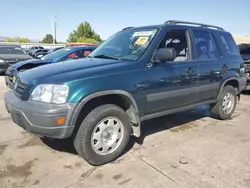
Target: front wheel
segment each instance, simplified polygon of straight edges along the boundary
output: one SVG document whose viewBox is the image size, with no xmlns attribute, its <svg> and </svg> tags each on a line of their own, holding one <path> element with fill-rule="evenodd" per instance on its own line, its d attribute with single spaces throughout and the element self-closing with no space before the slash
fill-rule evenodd
<svg viewBox="0 0 250 188">
<path fill-rule="evenodd" d="M 74 145 L 77 153 L 89 163 L 93 165 L 101 165 L 112 161 L 119 157 L 125 150 L 130 138 L 131 129 L 128 116 L 123 109 L 115 105 L 107 104 L 98 107 L 91 111 L 82 122 L 74 140 Z"/>
<path fill-rule="evenodd" d="M 229 85 L 228 85 L 224 87 L 219 97 L 219 99 L 215 105 L 213 105 L 211 110 L 213 114 L 217 116 L 219 119 L 224 120 L 230 119 L 235 110 L 236 105 L 237 101 L 237 95 L 236 90 L 233 86 Z"/>
</svg>

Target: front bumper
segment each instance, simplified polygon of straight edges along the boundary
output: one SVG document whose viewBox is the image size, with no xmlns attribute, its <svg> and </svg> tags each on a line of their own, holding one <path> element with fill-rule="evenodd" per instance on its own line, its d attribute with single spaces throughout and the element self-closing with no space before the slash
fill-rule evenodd
<svg viewBox="0 0 250 188">
<path fill-rule="evenodd" d="M 60 105 L 54 104 L 50 104 L 38 102 L 30 101 L 23 101 L 16 97 L 12 90 L 6 93 L 4 99 L 5 97 L 5 105 L 7 110 L 10 114 L 13 121 L 15 123 L 27 131 L 36 135 L 54 138 L 69 138 L 72 134 L 75 126 L 70 124 L 70 119 L 72 115 L 73 109 L 75 108 L 76 104 L 73 103 Z M 61 117 L 66 117 L 65 123 L 60 125 L 56 124 L 56 119 Z"/>
<path fill-rule="evenodd" d="M 4 75 L 8 68 L 8 65 L 0 65 L 0 75 Z"/>
<path fill-rule="evenodd" d="M 14 82 L 15 80 L 15 76 L 13 76 L 5 75 L 5 82 L 6 86 L 10 88 L 11 89 L 13 89 Z"/>
<path fill-rule="evenodd" d="M 19 73 L 15 68 L 9 67 L 5 73 L 5 80 L 6 86 L 10 88 L 11 89 L 13 89 L 14 82 L 18 73 Z"/>
</svg>

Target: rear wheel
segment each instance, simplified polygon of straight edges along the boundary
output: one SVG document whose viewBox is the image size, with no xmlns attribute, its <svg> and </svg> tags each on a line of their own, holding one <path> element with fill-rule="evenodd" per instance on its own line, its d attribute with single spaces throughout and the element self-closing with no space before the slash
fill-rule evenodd
<svg viewBox="0 0 250 188">
<path fill-rule="evenodd" d="M 117 106 L 110 104 L 106 104 L 108 105 L 103 105 L 96 108 L 89 113 L 83 121 L 78 131 L 74 140 L 74 145 L 77 153 L 89 163 L 93 165 L 101 165 L 109 162 L 114 160 L 120 156 L 124 151 L 129 141 L 130 137 L 130 133 L 131 129 L 128 117 L 124 110 Z"/>
<path fill-rule="evenodd" d="M 212 110 L 211 108 L 212 113 L 218 117 L 219 119 L 223 120 L 230 119 L 235 110 L 236 105 L 237 101 L 237 95 L 236 90 L 233 86 L 229 85 L 228 85 L 224 87 L 219 97 L 219 98 L 218 102 L 214 105 L 212 105 Z"/>
</svg>

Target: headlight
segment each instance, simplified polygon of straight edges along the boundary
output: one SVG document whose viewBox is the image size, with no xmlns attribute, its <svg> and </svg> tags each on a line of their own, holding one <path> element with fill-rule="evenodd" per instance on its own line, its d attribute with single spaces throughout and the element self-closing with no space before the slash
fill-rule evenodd
<svg viewBox="0 0 250 188">
<path fill-rule="evenodd" d="M 250 77 L 250 73 L 247 73 L 245 74 L 248 79 Z"/>
<path fill-rule="evenodd" d="M 42 85 L 38 85 L 33 91 L 30 97 L 30 100 L 37 101 L 39 101 L 49 103 L 62 104 L 66 102 L 69 91 L 69 87 L 66 85 L 60 85 L 44 84 L 40 84 Z"/>
<path fill-rule="evenodd" d="M 6 65 L 5 61 L 4 60 L 0 60 L 0 64 L 2 64 Z"/>
</svg>

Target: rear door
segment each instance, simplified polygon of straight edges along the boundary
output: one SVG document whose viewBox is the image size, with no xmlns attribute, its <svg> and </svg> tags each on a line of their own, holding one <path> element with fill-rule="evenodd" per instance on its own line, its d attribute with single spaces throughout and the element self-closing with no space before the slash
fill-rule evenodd
<svg viewBox="0 0 250 188">
<path fill-rule="evenodd" d="M 220 86 L 222 79 L 223 70 L 227 68 L 227 66 L 222 64 L 222 55 L 212 33 L 209 32 L 209 30 L 205 30 L 193 29 L 192 31 L 194 47 L 196 53 L 195 54 L 195 61 L 197 61 L 199 66 L 199 102 L 204 102 L 212 100 L 216 100 Z"/>
</svg>

